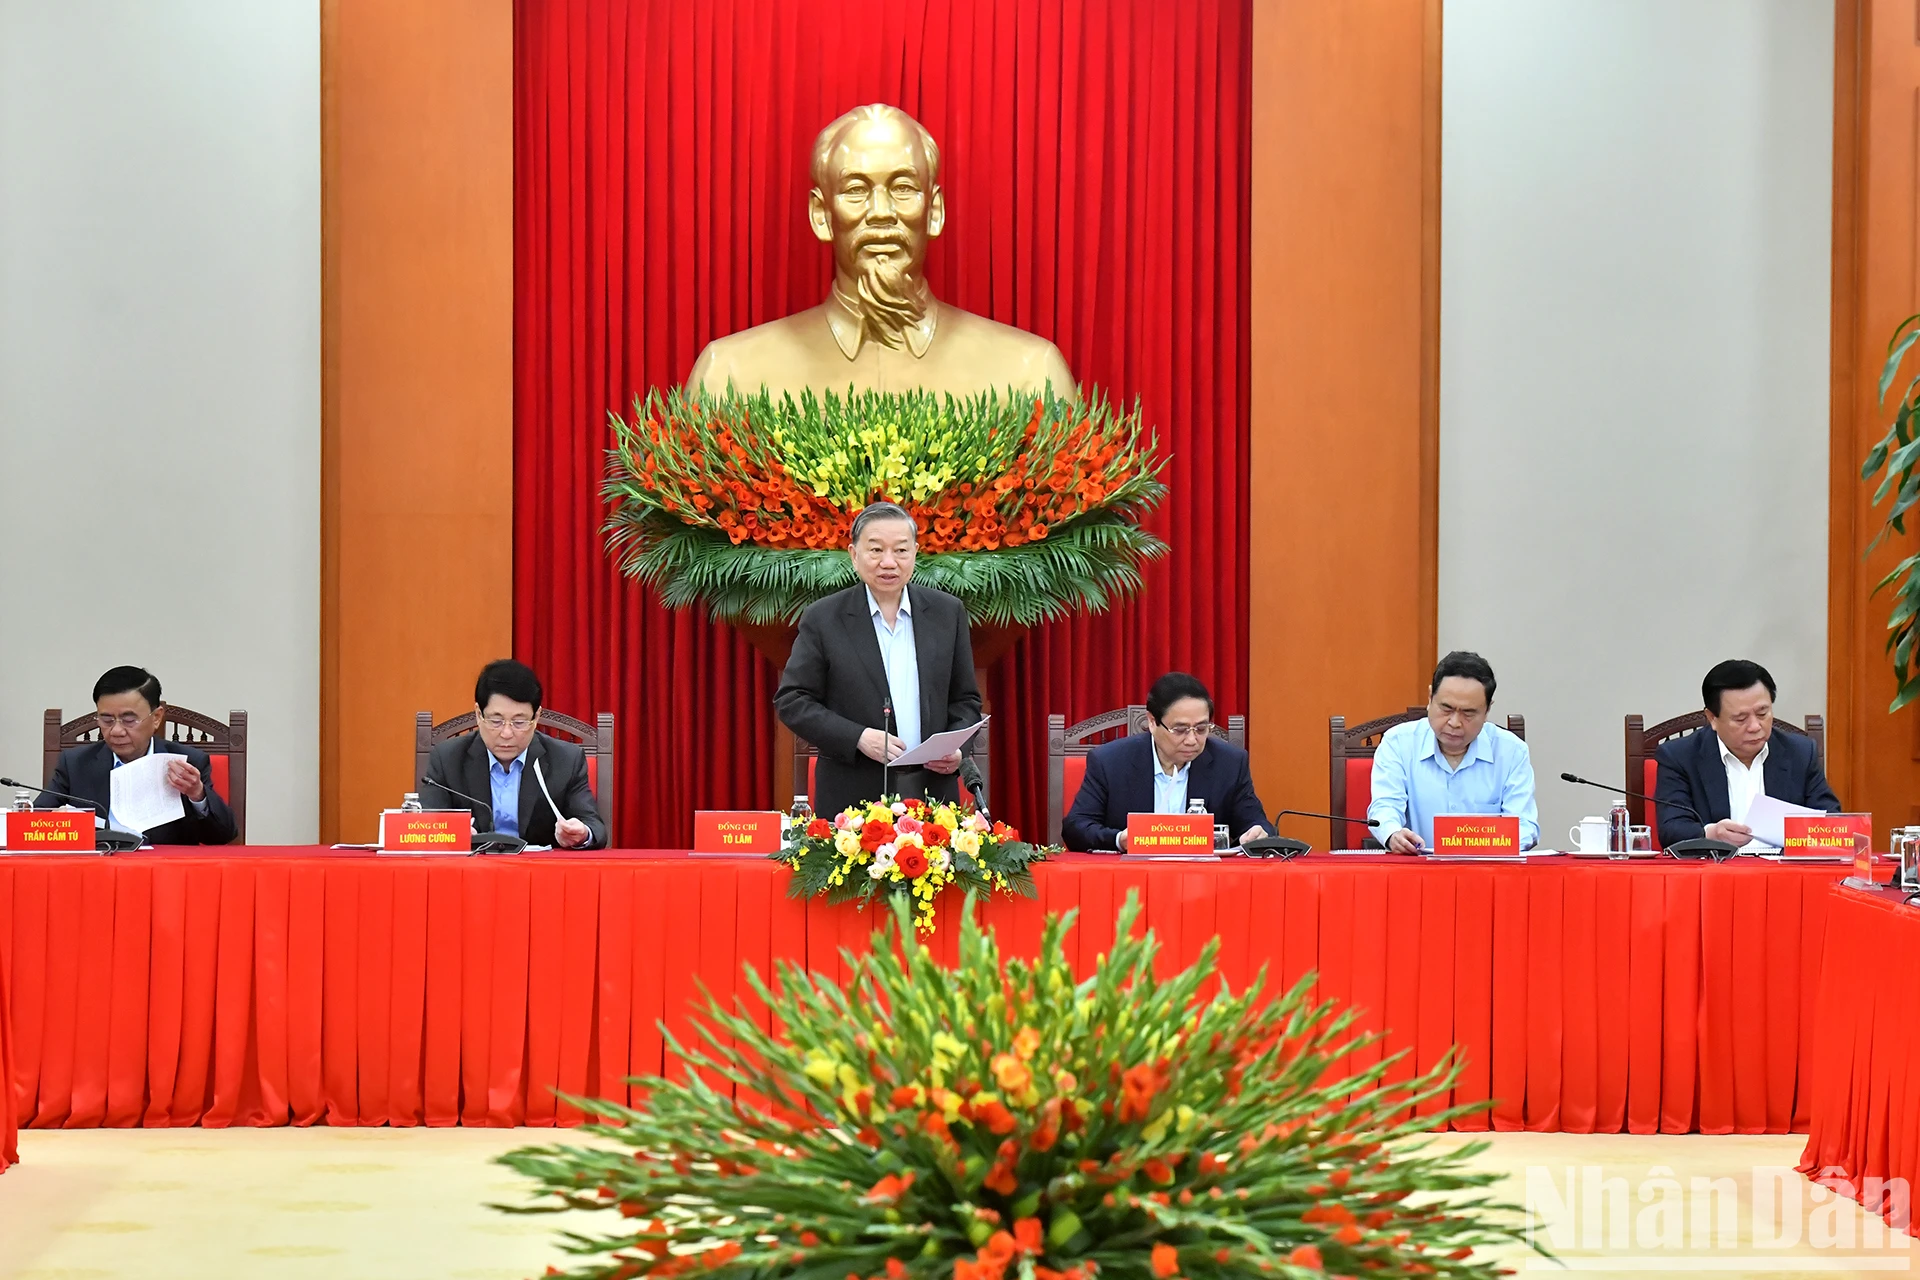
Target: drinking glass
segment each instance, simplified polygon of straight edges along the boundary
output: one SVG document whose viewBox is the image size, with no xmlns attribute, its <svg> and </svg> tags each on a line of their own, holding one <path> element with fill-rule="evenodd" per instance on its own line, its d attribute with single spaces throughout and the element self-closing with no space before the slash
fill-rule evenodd
<svg viewBox="0 0 1920 1280">
<path fill-rule="evenodd" d="M 1628 828 L 1628 856 L 1650 856 L 1653 852 L 1652 828 L 1648 825 L 1635 825 Z"/>
</svg>

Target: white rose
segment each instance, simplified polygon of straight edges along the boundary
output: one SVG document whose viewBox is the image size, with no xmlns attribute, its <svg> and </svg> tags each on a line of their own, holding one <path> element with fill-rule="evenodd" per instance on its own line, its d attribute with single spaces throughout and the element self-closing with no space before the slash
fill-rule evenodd
<svg viewBox="0 0 1920 1280">
<path fill-rule="evenodd" d="M 870 877 L 877 880 L 883 877 L 894 867 L 896 850 L 892 844 L 886 844 L 877 849 L 867 871 Z"/>
</svg>

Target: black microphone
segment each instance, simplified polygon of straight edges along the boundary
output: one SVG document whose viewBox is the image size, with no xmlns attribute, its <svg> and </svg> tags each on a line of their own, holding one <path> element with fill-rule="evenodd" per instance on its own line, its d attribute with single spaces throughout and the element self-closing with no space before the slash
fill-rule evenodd
<svg viewBox="0 0 1920 1280">
<path fill-rule="evenodd" d="M 96 828 L 95 837 L 96 847 L 112 851 L 135 851 L 145 842 L 142 834 L 119 830 L 107 824 Z M 9 777 L 0 777 L 0 785 L 33 790 L 39 793 L 71 801 L 96 811 L 103 824 L 109 821 L 106 809 L 98 803 L 86 798 L 32 785 Z"/>
<path fill-rule="evenodd" d="M 1665 852 L 1676 858 L 1691 858 L 1706 857 L 1718 862 L 1739 853 L 1739 847 L 1729 842 L 1702 837 L 1678 842 L 1665 848 Z M 1701 823 L 1703 829 L 1709 824 L 1698 812 L 1680 802 L 1663 802 L 1636 791 L 1591 780 L 1563 771 L 1560 775 L 1561 780 L 1621 794 L 1625 796 L 1683 813 Z"/>
<path fill-rule="evenodd" d="M 973 796 L 976 809 L 982 814 L 990 817 L 988 805 L 986 782 L 977 763 L 971 755 L 964 755 L 958 771 L 961 780 L 967 787 Z"/>
<path fill-rule="evenodd" d="M 1311 847 L 1308 842 L 1275 834 L 1241 841 L 1243 855 L 1251 857 L 1276 858 L 1286 860 L 1308 852 Z M 1274 815 L 1276 827 L 1280 818 L 1286 816 L 1304 816 L 1372 828 L 1380 825 L 1378 820 L 1367 818 L 1358 819 L 1313 811 L 1283 809 Z"/>
<path fill-rule="evenodd" d="M 881 796 L 889 794 L 888 788 L 891 763 L 891 739 L 893 735 L 893 710 L 889 691 L 883 694 L 883 734 L 882 755 L 883 777 Z"/>
<path fill-rule="evenodd" d="M 517 853 L 523 850 L 527 843 L 524 839 L 489 829 L 483 832 L 473 832 L 472 843 L 474 852 Z M 488 812 L 490 829 L 494 822 L 494 807 L 490 802 L 464 793 L 431 776 L 425 776 L 424 782 L 438 787 L 457 798 L 485 807 Z"/>
</svg>

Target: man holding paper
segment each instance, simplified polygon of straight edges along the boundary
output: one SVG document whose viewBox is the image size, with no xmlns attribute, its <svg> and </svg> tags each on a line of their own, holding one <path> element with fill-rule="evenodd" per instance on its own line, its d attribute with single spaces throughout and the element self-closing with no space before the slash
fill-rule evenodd
<svg viewBox="0 0 1920 1280">
<path fill-rule="evenodd" d="M 967 614 L 959 598 L 926 586 L 909 587 L 915 563 L 918 528 L 907 510 L 891 502 L 877 502 L 864 509 L 853 522 L 849 551 L 859 584 L 821 599 L 807 609 L 774 699 L 778 716 L 799 738 L 816 745 L 815 808 L 828 816 L 887 791 L 935 800 L 957 800 L 961 750 L 895 770 L 882 768 L 940 732 L 972 728 L 981 722 L 981 699 L 975 679 Z"/>
<path fill-rule="evenodd" d="M 93 692 L 100 739 L 63 750 L 36 808 L 56 808 L 77 797 L 97 804 L 96 824 L 141 834 L 152 845 L 198 845 L 230 843 L 238 832 L 230 809 L 213 788 L 209 755 L 190 745 L 167 741 L 162 733 L 166 716 L 159 680 L 141 667 L 116 666 L 97 680 Z"/>
<path fill-rule="evenodd" d="M 476 731 L 446 740 L 433 748 L 420 794 L 427 809 L 469 809 L 479 830 L 514 836 L 531 844 L 567 848 L 605 848 L 609 839 L 589 782 L 584 748 L 538 732 L 543 689 L 531 668 L 510 659 L 489 663 L 479 675 L 475 690 Z M 612 785 L 613 779 L 601 778 L 601 785 Z"/>
<path fill-rule="evenodd" d="M 1726 660 L 1714 666 L 1703 679 L 1702 694 L 1710 732 L 1697 732 L 1663 742 L 1657 750 L 1656 810 L 1663 847 L 1702 836 L 1743 847 L 1757 843 L 1749 817 L 1757 798 L 1764 796 L 1807 810 L 1835 813 L 1843 808 L 1829 785 L 1812 738 L 1775 728 L 1772 709 L 1777 686 L 1765 668 L 1748 660 Z M 1768 831 L 1780 826 L 1776 811 Z"/>
</svg>

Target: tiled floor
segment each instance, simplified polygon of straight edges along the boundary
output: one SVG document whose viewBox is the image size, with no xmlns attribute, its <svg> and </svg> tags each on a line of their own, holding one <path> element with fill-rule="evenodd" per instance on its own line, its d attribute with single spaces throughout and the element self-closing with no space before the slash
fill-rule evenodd
<svg viewBox="0 0 1920 1280">
<path fill-rule="evenodd" d="M 553 1141 L 553 1131 L 317 1129 L 29 1132 L 22 1135 L 23 1164 L 0 1178 L 0 1280 L 158 1280 L 244 1277 L 251 1280 L 510 1280 L 537 1275 L 563 1257 L 553 1241 L 559 1218 L 506 1216 L 485 1206 L 523 1198 L 522 1182 L 490 1159 L 514 1147 Z M 1608 1137 L 1498 1135 L 1480 1161 L 1505 1175 L 1504 1196 L 1550 1210 L 1557 1200 L 1567 1207 L 1556 1253 L 1577 1273 L 1654 1275 L 1879 1276 L 1915 1270 L 1915 1250 L 1890 1239 L 1862 1248 L 1870 1223 L 1849 1201 L 1816 1203 L 1803 1180 L 1768 1173 L 1790 1167 L 1799 1157 L 1802 1138 Z M 1754 1235 L 1755 1185 L 1776 1197 L 1774 1238 Z M 1525 1275 L 1550 1274 L 1560 1266 L 1517 1252 L 1510 1262 Z M 1734 1198 L 1715 1201 L 1705 1183 L 1731 1178 Z"/>
</svg>

